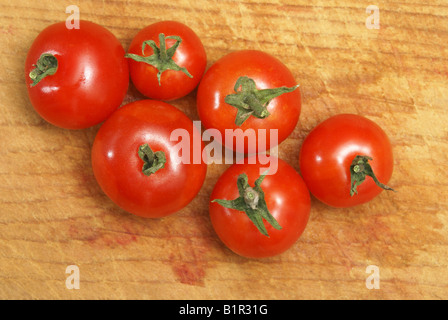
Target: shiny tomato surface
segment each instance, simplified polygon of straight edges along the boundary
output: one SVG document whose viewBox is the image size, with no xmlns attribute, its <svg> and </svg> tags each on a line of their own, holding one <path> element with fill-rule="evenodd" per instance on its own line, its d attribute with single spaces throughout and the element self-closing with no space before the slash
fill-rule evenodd
<svg viewBox="0 0 448 320">
<path fill-rule="evenodd" d="M 297 241 L 304 231 L 308 221 L 310 212 L 310 194 L 304 182 L 298 172 L 283 160 L 278 159 L 278 169 L 274 174 L 266 175 L 261 185 L 269 212 L 277 221 L 282 228 L 278 230 L 264 220 L 264 224 L 268 233 L 268 236 L 262 234 L 257 228 L 244 211 L 226 208 L 216 202 L 211 202 L 209 210 L 212 224 L 218 236 L 227 247 L 239 255 L 251 258 L 259 258 L 275 256 L 287 250 Z M 248 161 L 243 164 L 234 164 L 223 173 L 217 182 L 211 195 L 211 200 L 220 199 L 231 200 L 236 199 L 239 195 L 237 184 L 238 177 L 243 173 L 247 175 L 250 186 L 254 186 L 255 181 L 260 177 L 260 169 L 266 167 L 258 162 L 252 164 Z"/>
<path fill-rule="evenodd" d="M 157 74 L 159 70 L 154 66 L 144 62 L 135 61 L 128 57 L 131 79 L 137 90 L 147 97 L 154 99 L 168 101 L 178 99 L 188 94 L 196 88 L 200 81 L 204 73 L 207 62 L 206 52 L 200 39 L 194 31 L 186 25 L 176 21 L 162 21 L 150 25 L 140 30 L 131 42 L 128 53 L 146 56 L 150 56 L 154 54 L 153 48 L 145 45 L 144 54 L 142 51 L 143 42 L 150 40 L 154 41 L 158 48 L 160 48 L 159 34 L 163 33 L 165 37 L 177 36 L 182 40 L 171 59 L 180 67 L 185 68 L 192 77 L 179 70 L 166 70 L 161 75 L 159 84 Z M 176 43 L 176 39 L 166 39 L 166 49 L 168 50 Z"/>
<path fill-rule="evenodd" d="M 90 21 L 80 20 L 80 29 L 67 29 L 64 21 L 49 26 L 40 33 L 34 41 L 28 53 L 25 64 L 25 74 L 28 93 L 31 102 L 36 111 L 47 121 L 59 127 L 70 129 L 81 129 L 95 125 L 103 121 L 120 106 L 127 92 L 129 81 L 129 73 L 127 61 L 124 57 L 125 51 L 118 39 L 109 31 L 103 27 Z M 33 86 L 29 75 L 43 53 L 50 53 L 58 60 L 56 74 L 45 76 L 40 82 Z"/>
<path fill-rule="evenodd" d="M 123 209 L 133 214 L 144 217 L 153 218 L 163 217 L 175 213 L 187 205 L 198 193 L 204 181 L 207 167 L 202 159 L 194 159 L 193 138 L 195 128 L 191 120 L 182 112 L 172 105 L 157 100 L 141 100 L 125 105 L 118 110 L 102 125 L 95 138 L 92 150 L 92 163 L 94 174 L 101 188 L 110 199 Z M 162 151 L 166 158 L 165 166 L 148 176 L 142 172 L 144 161 L 138 155 L 139 147 L 146 144 L 155 152 Z M 186 148 L 179 152 L 178 142 L 169 138 L 175 129 L 182 130 L 188 134 Z M 184 161 L 180 157 L 180 152 L 189 153 L 190 157 Z M 203 145 L 199 146 L 202 152 Z"/>
<path fill-rule="evenodd" d="M 243 76 L 253 79 L 257 89 L 269 89 L 281 87 L 292 87 L 297 85 L 292 73 L 281 61 L 267 53 L 255 50 L 243 50 L 230 53 L 217 61 L 207 70 L 198 88 L 197 99 L 198 114 L 205 127 L 209 129 L 217 129 L 224 138 L 227 130 L 242 130 L 248 134 L 252 130 L 256 138 L 253 143 L 249 140 L 242 147 L 230 139 L 225 139 L 224 144 L 230 149 L 243 153 L 262 152 L 276 146 L 288 137 L 294 129 L 298 121 L 301 109 L 301 103 L 300 88 L 288 93 L 283 94 L 273 99 L 268 103 L 267 108 L 270 115 L 263 119 L 251 116 L 240 126 L 235 123 L 237 109 L 225 102 L 226 95 L 235 93 L 234 87 L 238 79 Z M 271 130 L 276 130 L 277 136 L 271 136 Z"/>
<path fill-rule="evenodd" d="M 351 114 L 340 114 L 323 121 L 312 130 L 305 139 L 301 148 L 299 161 L 301 173 L 311 193 L 319 200 L 333 207 L 350 207 L 365 203 L 371 200 L 381 193 L 383 189 L 376 185 L 372 178 L 368 176 L 357 188 L 357 194 L 350 196 L 351 184 L 350 166 L 356 155 L 372 157 L 370 164 L 374 173 L 380 182 L 387 184 L 393 173 L 393 156 L 391 144 L 386 134 L 376 123 L 362 116 Z"/>
</svg>

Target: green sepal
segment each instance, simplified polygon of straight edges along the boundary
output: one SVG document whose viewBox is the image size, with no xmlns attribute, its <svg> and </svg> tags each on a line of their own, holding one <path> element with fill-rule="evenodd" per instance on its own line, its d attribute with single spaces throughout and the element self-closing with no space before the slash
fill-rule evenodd
<svg viewBox="0 0 448 320">
<path fill-rule="evenodd" d="M 242 76 L 237 79 L 234 88 L 235 94 L 230 94 L 225 97 L 225 102 L 233 107 L 237 108 L 237 115 L 235 121 L 236 126 L 240 126 L 252 115 L 260 119 L 264 119 L 270 115 L 267 107 L 271 100 L 285 93 L 291 92 L 297 89 L 299 85 L 292 87 L 283 87 L 268 89 L 264 89 L 258 90 L 254 80 L 246 76 Z"/>
<path fill-rule="evenodd" d="M 29 74 L 30 79 L 33 81 L 30 87 L 33 87 L 39 83 L 42 79 L 48 76 L 55 74 L 58 68 L 58 62 L 57 58 L 53 55 L 49 53 L 43 53 L 39 58 L 36 63 L 33 67 L 35 67 Z"/>
<path fill-rule="evenodd" d="M 142 56 L 130 53 L 124 55 L 126 58 L 130 58 L 138 62 L 143 62 L 148 64 L 154 67 L 158 70 L 157 77 L 159 85 L 161 85 L 161 76 L 164 71 L 169 70 L 180 71 L 186 74 L 188 77 L 193 78 L 193 77 L 188 71 L 185 67 L 181 67 L 175 63 L 172 58 L 175 52 L 182 41 L 181 37 L 177 36 L 169 36 L 165 37 L 164 33 L 159 33 L 159 39 L 160 49 L 154 40 L 147 40 L 142 43 Z M 150 46 L 153 50 L 153 54 L 150 56 L 144 56 L 144 51 L 146 46 Z M 166 49 L 166 39 L 172 39 L 176 40 L 175 44 L 168 49 Z"/>
<path fill-rule="evenodd" d="M 350 195 L 352 196 L 357 193 L 357 187 L 362 184 L 365 180 L 366 176 L 370 176 L 378 186 L 385 190 L 395 191 L 395 190 L 380 182 L 375 175 L 368 161 L 373 160 L 370 156 L 366 156 L 356 155 L 350 167 L 351 180 Z"/>
<path fill-rule="evenodd" d="M 276 229 L 279 230 L 282 228 L 275 218 L 272 216 L 267 207 L 265 199 L 265 195 L 261 187 L 261 184 L 267 173 L 262 174 L 256 181 L 253 189 L 249 184 L 247 175 L 243 173 L 238 176 L 237 185 L 239 193 L 239 197 L 233 200 L 215 199 L 211 202 L 215 202 L 223 206 L 223 207 L 245 212 L 249 218 L 263 235 L 269 237 L 268 233 L 262 219 L 264 219 Z"/>
<path fill-rule="evenodd" d="M 154 153 L 147 143 L 139 146 L 138 153 L 139 156 L 144 162 L 142 169 L 142 173 L 148 176 L 155 173 L 160 169 L 164 168 L 166 161 L 166 157 L 164 151 L 158 151 Z"/>
</svg>

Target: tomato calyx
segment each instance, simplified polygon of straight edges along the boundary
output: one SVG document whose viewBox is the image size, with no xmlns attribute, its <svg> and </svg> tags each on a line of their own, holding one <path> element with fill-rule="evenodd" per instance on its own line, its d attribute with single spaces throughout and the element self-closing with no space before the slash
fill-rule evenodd
<svg viewBox="0 0 448 320">
<path fill-rule="evenodd" d="M 244 172 L 238 176 L 237 185 L 240 196 L 233 200 L 214 199 L 212 202 L 216 202 L 226 208 L 234 209 L 240 211 L 244 211 L 249 218 L 263 235 L 269 237 L 268 233 L 262 219 L 264 219 L 276 229 L 279 230 L 282 228 L 274 217 L 270 213 L 267 207 L 264 193 L 261 187 L 261 184 L 266 175 L 266 174 L 261 175 L 255 182 L 255 186 L 252 188 L 248 183 L 248 177 Z"/>
<path fill-rule="evenodd" d="M 33 87 L 38 84 L 41 80 L 47 76 L 55 74 L 58 68 L 58 62 L 57 58 L 53 55 L 49 53 L 43 53 L 39 58 L 36 63 L 33 67 L 35 67 L 29 74 L 30 79 L 34 82 L 30 85 Z"/>
<path fill-rule="evenodd" d="M 230 94 L 225 97 L 225 102 L 238 109 L 235 121 L 236 125 L 240 126 L 252 115 L 260 119 L 264 119 L 270 115 L 267 109 L 267 107 L 271 100 L 285 93 L 288 93 L 293 91 L 299 87 L 299 85 L 292 87 L 283 87 L 258 90 L 254 80 L 246 76 L 242 76 L 237 79 L 234 88 L 235 94 Z"/>
<path fill-rule="evenodd" d="M 151 148 L 150 148 L 148 144 L 144 144 L 139 147 L 138 152 L 138 156 L 142 159 L 144 163 L 142 169 L 142 173 L 148 176 L 155 173 L 160 169 L 164 168 L 166 161 L 166 157 L 164 152 L 162 151 L 153 152 Z"/>
<path fill-rule="evenodd" d="M 194 78 L 188 71 L 185 67 L 181 67 L 175 63 L 172 58 L 176 51 L 182 41 L 181 37 L 177 36 L 169 36 L 165 37 L 164 33 L 160 33 L 159 36 L 160 49 L 157 45 L 154 40 L 147 40 L 142 43 L 142 56 L 130 53 L 124 55 L 126 58 L 130 58 L 138 62 L 143 62 L 148 64 L 154 67 L 158 70 L 157 77 L 159 85 L 161 87 L 161 76 L 164 71 L 168 70 L 181 71 L 191 78 Z M 146 46 L 150 46 L 153 50 L 154 53 L 150 56 L 144 56 L 144 51 Z M 174 45 L 167 49 L 166 46 L 166 39 L 172 39 L 176 40 Z"/>
<path fill-rule="evenodd" d="M 366 156 L 356 155 L 350 167 L 351 180 L 351 184 L 350 195 L 358 194 L 357 188 L 360 184 L 364 182 L 366 176 L 370 176 L 378 186 L 385 190 L 395 191 L 394 189 L 380 182 L 375 175 L 368 161 L 373 160 L 370 156 Z"/>
</svg>

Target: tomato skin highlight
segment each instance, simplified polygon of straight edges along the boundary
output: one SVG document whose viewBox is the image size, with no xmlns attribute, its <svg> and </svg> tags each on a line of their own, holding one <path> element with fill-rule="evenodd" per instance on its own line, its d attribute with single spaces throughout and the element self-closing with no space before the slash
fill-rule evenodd
<svg viewBox="0 0 448 320">
<path fill-rule="evenodd" d="M 358 193 L 350 197 L 350 189 L 351 181 L 349 168 L 356 155 L 363 155 L 372 157 L 370 164 L 378 180 L 385 184 L 390 180 L 393 170 L 393 156 L 391 144 L 385 132 L 374 122 L 364 117 L 352 114 L 340 114 L 327 119 L 315 127 L 304 140 L 300 153 L 299 162 L 301 173 L 310 191 L 316 198 L 324 203 L 333 207 L 351 207 L 365 203 L 376 197 L 382 190 L 369 176 L 358 188 Z"/>
<path fill-rule="evenodd" d="M 109 31 L 103 27 L 90 21 L 80 20 L 80 29 L 66 29 L 65 21 L 48 26 L 37 36 L 30 48 L 25 63 L 25 75 L 28 94 L 32 105 L 40 116 L 52 124 L 62 128 L 71 129 L 81 129 L 93 126 L 103 121 L 120 106 L 127 92 L 129 81 L 129 73 L 127 61 L 124 57 L 125 51 L 118 39 Z M 58 59 L 58 68 L 55 74 L 44 78 L 36 85 L 31 87 L 32 81 L 29 76 L 31 69 L 43 53 L 51 53 Z"/>
<path fill-rule="evenodd" d="M 237 109 L 226 103 L 225 96 L 235 93 L 234 88 L 236 82 L 240 76 L 246 76 L 254 80 L 258 89 L 267 89 L 285 86 L 292 87 L 297 84 L 291 71 L 278 59 L 264 52 L 256 50 L 241 50 L 229 54 L 216 61 L 206 72 L 198 87 L 197 100 L 197 106 L 199 117 L 206 128 L 218 129 L 224 138 L 226 129 L 240 129 L 244 131 L 251 129 L 255 130 L 256 139 L 258 142 L 253 151 L 258 152 L 266 151 L 280 143 L 288 137 L 294 129 L 300 116 L 301 104 L 300 87 L 292 92 L 286 93 L 271 100 L 267 107 L 270 115 L 262 120 L 251 115 L 240 127 L 235 124 Z M 229 149 L 244 153 L 251 152 L 248 143 L 243 147 L 238 146 L 232 141 L 225 140 L 225 144 Z M 270 143 L 270 129 L 278 129 L 278 142 Z M 259 129 L 266 129 L 266 139 L 260 134 Z"/>
<path fill-rule="evenodd" d="M 161 76 L 161 85 L 159 85 L 157 77 L 158 70 L 149 64 L 128 59 L 131 79 L 138 91 L 147 97 L 158 100 L 171 101 L 185 96 L 194 90 L 201 80 L 205 70 L 207 62 L 206 52 L 200 39 L 193 30 L 184 24 L 176 21 L 162 21 L 150 25 L 140 30 L 131 42 L 128 53 L 142 55 L 142 45 L 144 41 L 151 40 L 155 41 L 158 47 L 160 47 L 159 38 L 159 34 L 162 33 L 166 36 L 180 36 L 182 40 L 172 59 L 180 66 L 186 68 L 193 77 L 191 78 L 181 71 L 168 70 L 163 72 Z M 154 51 L 151 47 L 146 46 L 144 55 L 148 56 L 152 55 Z M 171 47 L 176 41 L 172 39 L 167 39 L 166 44 L 167 49 Z"/>
<path fill-rule="evenodd" d="M 211 221 L 215 231 L 222 242 L 235 253 L 248 258 L 262 258 L 275 256 L 284 252 L 288 249 L 297 241 L 304 231 L 308 221 L 310 212 L 310 195 L 304 182 L 297 171 L 284 161 L 278 158 L 278 171 L 272 175 L 266 175 L 261 185 L 264 192 L 268 210 L 278 222 L 283 229 L 278 230 L 265 221 L 264 221 L 269 237 L 262 234 L 244 212 L 223 207 L 216 202 L 211 202 L 209 207 Z M 236 184 L 239 174 L 247 173 L 249 185 L 253 186 L 256 180 L 260 175 L 260 168 L 266 167 L 258 162 L 254 164 L 246 164 L 234 164 L 227 169 L 218 180 L 211 194 L 211 200 L 220 199 L 232 200 L 239 196 L 238 189 Z"/>
<path fill-rule="evenodd" d="M 149 218 L 159 218 L 175 213 L 190 203 L 199 191 L 205 179 L 207 166 L 202 160 L 197 164 L 193 163 L 193 144 L 190 140 L 190 152 L 191 158 L 189 164 L 180 162 L 178 149 L 175 148 L 177 141 L 170 141 L 170 135 L 176 129 L 185 129 L 192 140 L 194 127 L 192 121 L 182 112 L 173 106 L 163 102 L 154 100 L 142 100 L 125 105 L 118 110 L 102 125 L 95 138 L 92 150 L 92 163 L 94 175 L 105 194 L 122 209 L 138 216 Z M 148 144 L 154 152 L 161 151 L 165 153 L 167 160 L 164 167 L 148 177 L 142 173 L 143 160 L 138 156 L 138 148 L 144 144 Z"/>
</svg>

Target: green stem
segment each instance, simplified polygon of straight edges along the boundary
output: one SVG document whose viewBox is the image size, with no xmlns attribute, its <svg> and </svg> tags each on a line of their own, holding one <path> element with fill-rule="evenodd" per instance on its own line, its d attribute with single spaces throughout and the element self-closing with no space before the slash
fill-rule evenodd
<svg viewBox="0 0 448 320">
<path fill-rule="evenodd" d="M 211 202 L 215 202 L 223 206 L 223 207 L 245 212 L 248 217 L 262 234 L 269 237 L 265 226 L 262 219 L 264 219 L 276 229 L 279 230 L 282 228 L 274 217 L 270 213 L 267 207 L 265 199 L 265 195 L 261 187 L 261 184 L 266 175 L 266 174 L 261 175 L 255 182 L 255 186 L 252 188 L 248 183 L 248 176 L 244 173 L 237 178 L 237 185 L 240 197 L 232 200 L 215 199 Z"/>
<path fill-rule="evenodd" d="M 53 55 L 49 53 L 43 53 L 37 61 L 35 65 L 32 65 L 35 67 L 29 74 L 30 79 L 34 82 L 30 85 L 32 87 L 38 84 L 41 80 L 47 76 L 54 75 L 58 68 L 58 62 L 57 58 Z"/>
<path fill-rule="evenodd" d="M 169 36 L 165 37 L 164 33 L 159 33 L 159 39 L 160 49 L 157 45 L 154 40 L 147 40 L 142 43 L 142 56 L 130 53 L 124 55 L 126 58 L 130 58 L 138 62 L 143 62 L 148 64 L 154 67 L 158 70 L 157 76 L 159 87 L 161 84 L 161 76 L 164 71 L 169 70 L 180 71 L 186 74 L 188 77 L 193 78 L 193 77 L 188 71 L 185 67 L 181 67 L 175 63 L 172 58 L 180 44 L 183 40 L 178 36 Z M 150 56 L 144 56 L 145 46 L 150 46 L 153 50 L 153 54 Z M 172 39 L 176 40 L 175 44 L 168 49 L 166 49 L 166 39 Z"/>
<path fill-rule="evenodd" d="M 370 176 L 378 186 L 385 190 L 395 191 L 395 190 L 380 182 L 375 175 L 368 161 L 373 159 L 371 157 L 365 156 L 357 155 L 352 162 L 351 167 L 350 165 L 351 182 L 350 195 L 352 196 L 357 193 L 357 187 L 365 181 L 366 176 Z"/>
<path fill-rule="evenodd" d="M 143 174 L 149 176 L 154 173 L 163 168 L 164 168 L 166 161 L 166 157 L 164 151 L 158 151 L 154 153 L 148 144 L 144 144 L 139 147 L 138 153 L 139 157 L 143 160 L 144 163 L 142 169 Z"/>
<path fill-rule="evenodd" d="M 299 85 L 292 87 L 282 87 L 270 89 L 266 89 L 258 90 L 254 80 L 246 76 L 242 76 L 237 79 L 234 88 L 235 93 L 227 95 L 224 102 L 238 109 L 235 121 L 236 125 L 240 126 L 252 115 L 258 118 L 263 119 L 269 116 L 270 114 L 267 109 L 267 107 L 271 100 L 285 93 L 291 92 L 297 89 Z"/>
</svg>

